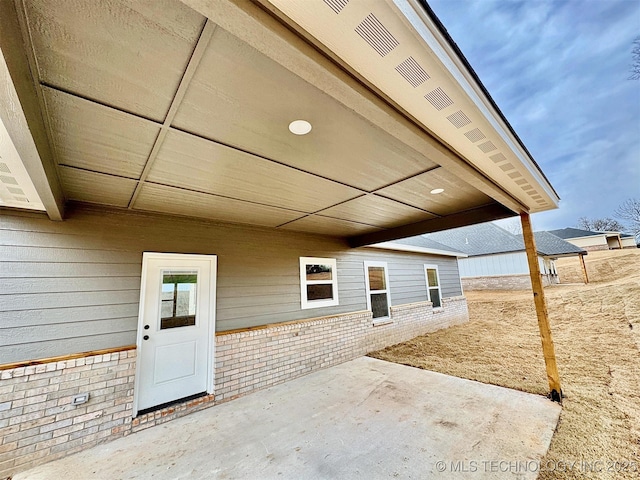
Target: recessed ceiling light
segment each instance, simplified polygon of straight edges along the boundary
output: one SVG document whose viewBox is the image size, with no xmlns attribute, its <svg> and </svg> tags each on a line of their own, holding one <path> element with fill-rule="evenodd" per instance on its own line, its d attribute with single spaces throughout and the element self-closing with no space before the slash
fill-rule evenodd
<svg viewBox="0 0 640 480">
<path fill-rule="evenodd" d="M 444 189 L 442 188 L 437 188 L 432 190 L 431 189 L 430 193 L 436 195 L 436 194 L 440 194 L 444 192 Z"/>
<path fill-rule="evenodd" d="M 307 121 L 303 120 L 294 120 L 289 125 L 289 129 L 293 134 L 298 135 L 304 135 L 310 132 L 312 128 L 311 124 Z"/>
</svg>

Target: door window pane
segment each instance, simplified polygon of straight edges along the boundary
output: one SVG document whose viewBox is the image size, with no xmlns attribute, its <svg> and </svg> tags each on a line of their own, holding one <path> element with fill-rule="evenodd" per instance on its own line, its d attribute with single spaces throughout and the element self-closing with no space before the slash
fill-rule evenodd
<svg viewBox="0 0 640 480">
<path fill-rule="evenodd" d="M 369 284 L 370 290 L 385 290 L 386 288 L 385 268 L 376 266 L 369 266 L 368 268 Z"/>
<path fill-rule="evenodd" d="M 389 316 L 389 311 L 387 297 L 387 293 L 375 293 L 371 295 L 371 307 L 373 315 L 373 318 L 385 317 Z"/>
<path fill-rule="evenodd" d="M 189 271 L 164 271 L 162 277 L 162 287 L 160 317 L 161 316 L 160 329 L 165 329 L 196 325 L 196 319 L 197 272 Z"/>
</svg>

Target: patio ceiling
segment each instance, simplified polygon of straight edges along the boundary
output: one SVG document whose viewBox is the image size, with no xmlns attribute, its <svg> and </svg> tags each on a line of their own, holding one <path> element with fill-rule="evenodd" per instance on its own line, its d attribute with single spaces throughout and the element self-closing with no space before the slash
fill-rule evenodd
<svg viewBox="0 0 640 480">
<path fill-rule="evenodd" d="M 392 80 L 378 79 L 363 64 L 356 67 L 368 78 L 355 78 L 351 56 L 381 55 L 348 25 L 368 13 L 354 8 L 344 19 L 355 39 L 344 36 L 347 46 L 361 38 L 357 50 L 334 48 L 321 54 L 317 38 L 304 40 L 279 10 L 280 19 L 249 2 L 161 0 L 96 2 L 90 1 L 24 0 L 9 6 L 3 0 L 1 27 L 19 28 L 20 46 L 0 38 L 3 53 L 32 131 L 43 163 L 50 161 L 56 171 L 47 177 L 53 191 L 59 181 L 64 199 L 123 208 L 356 238 L 360 245 L 378 235 L 377 241 L 504 217 L 520 212 L 555 208 L 558 199 L 533 162 L 521 159 L 523 152 L 509 143 L 464 93 L 426 46 L 413 37 L 412 61 L 396 67 Z M 16 74 L 21 54 L 26 58 L 45 136 L 36 137 L 38 117 L 23 106 L 26 88 Z M 306 1 L 312 15 L 336 15 L 335 7 L 349 1 Z M 400 17 L 391 3 L 380 2 L 378 16 L 400 26 Z M 288 129 L 289 122 L 300 119 L 310 121 L 313 130 L 308 135 L 294 135 Z M 321 37 L 344 31 L 340 23 L 322 32 L 309 23 L 304 29 Z M 408 94 L 418 94 L 424 104 L 412 111 L 401 104 L 415 102 Z M 286 10 L 287 2 L 272 2 Z M 448 89 L 450 97 L 436 96 Z M 444 189 L 443 193 L 431 194 L 432 189 Z"/>
</svg>

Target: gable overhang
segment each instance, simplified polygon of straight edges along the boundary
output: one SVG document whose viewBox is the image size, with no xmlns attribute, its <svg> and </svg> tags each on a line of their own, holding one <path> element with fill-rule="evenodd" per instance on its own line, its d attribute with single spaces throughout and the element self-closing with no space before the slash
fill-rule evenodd
<svg viewBox="0 0 640 480">
<path fill-rule="evenodd" d="M 587 250 L 582 252 L 576 252 L 560 254 L 552 254 L 540 253 L 538 254 L 542 256 L 545 258 L 552 259 L 552 260 L 560 258 L 573 257 L 577 257 L 586 255 L 588 254 Z"/>
<path fill-rule="evenodd" d="M 160 6 L 116 1 L 107 8 L 103 2 L 87 2 L 72 6 L 51 0 L 2 1 L 0 46 L 22 118 L 6 127 L 27 136 L 30 151 L 9 131 L 30 180 L 50 218 L 61 219 L 65 201 L 69 201 L 348 238 L 353 247 L 558 207 L 558 196 L 436 22 L 420 4 L 410 1 L 353 2 L 327 0 L 246 2 L 241 0 L 167 0 Z M 371 32 L 390 32 L 398 44 L 383 56 Z M 307 119 L 314 127 L 309 135 L 297 137 L 287 130 L 289 121 Z"/>
<path fill-rule="evenodd" d="M 369 245 L 365 248 L 373 248 L 396 251 L 416 253 L 441 256 L 446 256 L 460 258 L 466 258 L 469 256 L 461 252 L 455 252 L 446 250 L 409 245 L 393 242 L 383 242 L 375 244 Z"/>
</svg>

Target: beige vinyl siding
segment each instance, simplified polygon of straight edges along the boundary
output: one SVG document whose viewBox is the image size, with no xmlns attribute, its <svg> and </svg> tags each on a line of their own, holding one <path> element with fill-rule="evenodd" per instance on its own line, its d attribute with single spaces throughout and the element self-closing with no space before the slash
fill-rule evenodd
<svg viewBox="0 0 640 480">
<path fill-rule="evenodd" d="M 427 263 L 439 266 L 444 297 L 461 295 L 456 262 L 453 257 L 441 257 L 368 248 L 350 249 L 344 239 L 242 226 L 79 206 L 72 206 L 65 222 L 52 222 L 43 214 L 0 209 L 0 364 L 134 344 L 136 336 L 142 252 L 151 251 L 174 253 L 216 254 L 218 259 L 216 330 L 221 331 L 366 309 L 363 261 L 383 261 L 388 262 L 392 305 L 422 301 L 427 299 L 423 265 Z M 340 305 L 331 307 L 302 310 L 300 306 L 299 260 L 301 256 L 336 258 Z"/>
</svg>

